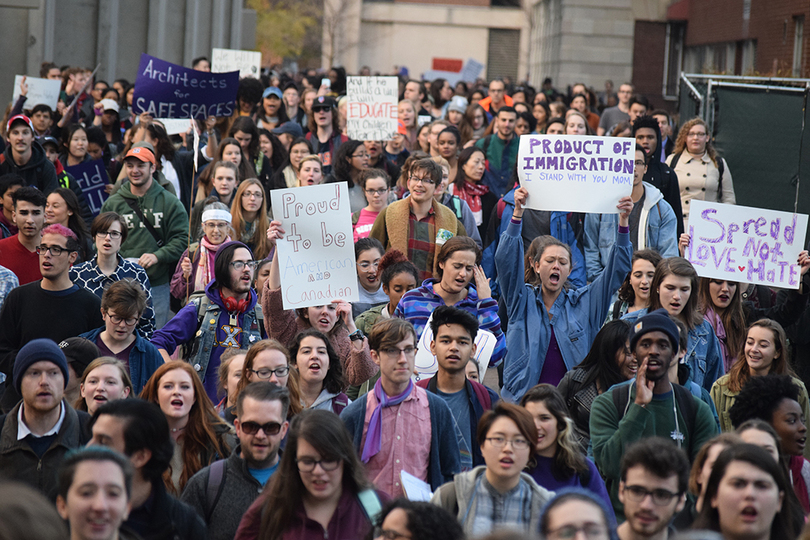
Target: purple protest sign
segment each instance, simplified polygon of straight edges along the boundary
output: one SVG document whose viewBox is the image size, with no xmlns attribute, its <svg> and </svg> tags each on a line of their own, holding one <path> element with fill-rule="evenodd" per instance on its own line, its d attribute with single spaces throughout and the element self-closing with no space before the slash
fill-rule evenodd
<svg viewBox="0 0 810 540">
<path fill-rule="evenodd" d="M 94 217 L 98 215 L 104 202 L 108 197 L 105 187 L 109 182 L 107 173 L 104 164 L 102 160 L 88 161 L 71 167 L 66 167 L 65 171 L 71 174 L 77 182 Z"/>
<path fill-rule="evenodd" d="M 146 54 L 141 54 L 133 101 L 133 111 L 137 114 L 145 112 L 156 118 L 189 118 L 205 120 L 209 116 L 222 117 L 231 116 L 235 109 L 236 94 L 239 81 L 239 72 L 213 73 L 199 71 L 176 65 Z"/>
</svg>

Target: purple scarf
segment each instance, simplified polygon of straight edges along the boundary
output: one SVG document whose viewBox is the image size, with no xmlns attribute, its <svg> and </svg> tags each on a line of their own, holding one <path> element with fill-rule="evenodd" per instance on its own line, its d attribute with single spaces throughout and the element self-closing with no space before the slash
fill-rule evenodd
<svg viewBox="0 0 810 540">
<path fill-rule="evenodd" d="M 413 389 L 413 383 L 410 379 L 408 386 L 404 392 L 396 396 L 390 397 L 383 391 L 381 379 L 378 379 L 373 390 L 378 403 L 370 418 L 367 435 L 361 458 L 364 463 L 368 463 L 373 456 L 380 452 L 381 448 L 382 416 L 382 409 L 391 406 L 398 405 L 408 397 Z"/>
</svg>

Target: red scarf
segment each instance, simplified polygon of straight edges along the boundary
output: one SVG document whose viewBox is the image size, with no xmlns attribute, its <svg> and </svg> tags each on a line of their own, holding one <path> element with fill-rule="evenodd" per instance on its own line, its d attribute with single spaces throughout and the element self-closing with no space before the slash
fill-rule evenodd
<svg viewBox="0 0 810 540">
<path fill-rule="evenodd" d="M 468 181 L 465 181 L 462 187 L 454 193 L 462 200 L 467 202 L 472 212 L 479 212 L 482 210 L 481 197 L 482 196 L 489 192 L 489 187 L 485 185 L 472 183 Z"/>
</svg>

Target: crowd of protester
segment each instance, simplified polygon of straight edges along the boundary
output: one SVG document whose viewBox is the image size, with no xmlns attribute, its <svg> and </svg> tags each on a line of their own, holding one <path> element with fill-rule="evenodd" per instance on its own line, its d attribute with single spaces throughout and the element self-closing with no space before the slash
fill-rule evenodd
<svg viewBox="0 0 810 540">
<path fill-rule="evenodd" d="M 800 286 L 789 291 L 700 276 L 683 254 L 692 239 L 685 232 L 693 199 L 735 204 L 731 167 L 712 146 L 712 134 L 700 118 L 676 118 L 624 84 L 598 92 L 578 82 L 560 93 L 547 78 L 540 89 L 503 79 L 457 83 L 399 78 L 398 130 L 389 141 L 352 141 L 346 129 L 346 71 L 336 66 L 326 74 L 276 72 L 240 80 L 234 116 L 196 121 L 188 132 L 170 136 L 160 120 L 132 110 L 133 84 L 120 78 L 109 85 L 86 69 L 45 63 L 39 76 L 63 82 L 58 107 L 28 106 L 25 78 L 2 123 L 0 165 L 0 537 L 85 540 L 467 539 L 810 539 L 810 451 L 807 441 L 810 310 L 810 254 L 799 254 Z M 269 191 L 338 182 L 348 184 L 360 300 L 285 311 L 276 242 L 287 233 Z M 517 182 L 519 137 L 534 134 L 634 137 L 633 189 L 609 215 L 528 209 L 529 193 Z M 69 167 L 100 159 L 109 177 L 108 197 L 96 215 Z M 430 376 L 418 376 L 414 364 L 423 333 L 436 365 Z M 210 71 L 210 61 L 199 57 L 191 67 Z M 195 151 L 192 129 L 202 138 Z"/>
</svg>

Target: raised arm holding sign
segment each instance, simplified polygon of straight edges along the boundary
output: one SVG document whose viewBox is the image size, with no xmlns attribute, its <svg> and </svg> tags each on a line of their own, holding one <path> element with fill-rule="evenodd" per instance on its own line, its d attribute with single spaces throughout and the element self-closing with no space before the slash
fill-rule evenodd
<svg viewBox="0 0 810 540">
<path fill-rule="evenodd" d="M 808 222 L 807 215 L 702 201 L 693 199 L 687 237 L 682 243 L 685 258 L 691 262 L 699 276 L 724 280 L 760 284 L 773 287 L 795 289 L 799 288 L 802 272 L 798 257 L 804 248 Z"/>
<path fill-rule="evenodd" d="M 518 163 L 520 184 L 531 196 L 526 208 L 538 210 L 599 213 L 617 213 L 617 204 L 621 198 L 630 195 L 632 190 L 635 152 L 635 140 L 625 138 L 565 135 L 524 135 L 520 137 Z"/>
</svg>

